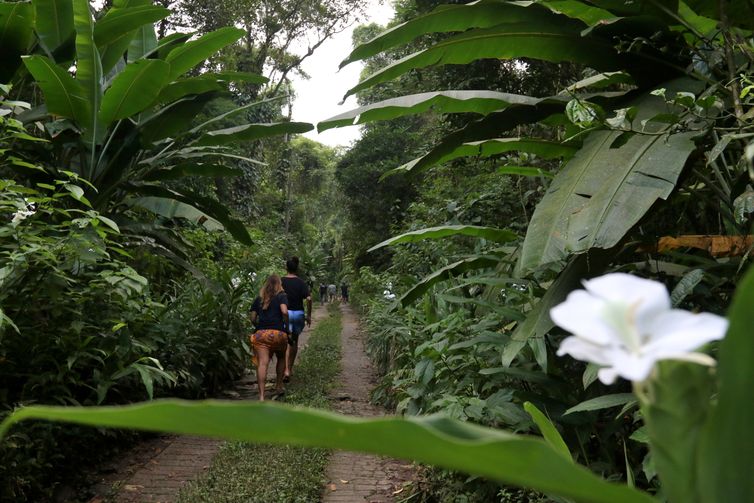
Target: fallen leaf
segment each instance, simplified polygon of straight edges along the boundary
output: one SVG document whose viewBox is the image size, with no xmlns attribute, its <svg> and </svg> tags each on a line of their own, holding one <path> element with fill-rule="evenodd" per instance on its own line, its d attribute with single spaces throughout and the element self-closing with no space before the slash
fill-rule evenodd
<svg viewBox="0 0 754 503">
<path fill-rule="evenodd" d="M 403 488 L 401 488 L 397 490 L 392 492 L 392 495 L 396 495 L 399 494 L 404 491 L 405 488 L 401 487 Z"/>
<path fill-rule="evenodd" d="M 328 486 L 329 490 L 334 491 L 338 490 L 336 484 L 329 484 Z"/>
<path fill-rule="evenodd" d="M 128 485 L 124 485 L 124 490 L 129 491 L 138 491 L 144 488 L 144 486 L 142 485 L 132 485 L 126 484 Z"/>
<path fill-rule="evenodd" d="M 344 484 L 348 484 L 350 482 L 347 480 L 340 479 L 340 482 Z"/>
</svg>

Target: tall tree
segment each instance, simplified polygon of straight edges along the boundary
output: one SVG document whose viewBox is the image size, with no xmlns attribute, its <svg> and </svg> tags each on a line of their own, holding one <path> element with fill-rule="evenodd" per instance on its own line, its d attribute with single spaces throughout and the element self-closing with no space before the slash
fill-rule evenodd
<svg viewBox="0 0 754 503">
<path fill-rule="evenodd" d="M 245 33 L 239 44 L 226 50 L 222 58 L 215 63 L 227 70 L 249 71 L 264 74 L 270 78 L 268 88 L 274 95 L 280 90 L 292 72 L 299 71 L 302 62 L 312 55 L 330 37 L 343 30 L 363 12 L 364 0 L 181 0 L 177 2 L 180 15 L 175 22 L 178 27 L 196 29 L 203 33 L 215 30 L 218 26 L 233 25 L 243 29 Z M 261 88 L 257 86 L 247 89 L 253 99 L 259 93 Z"/>
</svg>

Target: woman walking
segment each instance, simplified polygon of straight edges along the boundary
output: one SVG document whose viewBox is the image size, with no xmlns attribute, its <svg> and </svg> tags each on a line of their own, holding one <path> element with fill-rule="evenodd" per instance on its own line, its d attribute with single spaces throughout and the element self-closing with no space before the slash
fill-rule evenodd
<svg viewBox="0 0 754 503">
<path fill-rule="evenodd" d="M 298 277 L 299 259 L 294 256 L 286 262 L 287 275 L 282 278 L 282 285 L 288 299 L 289 315 L 289 346 L 287 352 L 284 382 L 289 381 L 297 354 L 299 336 L 304 329 L 305 325 L 311 326 L 312 300 L 310 289 L 306 282 Z"/>
<path fill-rule="evenodd" d="M 275 392 L 280 393 L 284 392 L 284 375 L 286 367 L 286 350 L 288 346 L 288 300 L 282 286 L 281 279 L 277 274 L 272 274 L 266 280 L 252 306 L 251 321 L 256 325 L 256 331 L 249 337 L 254 353 L 260 402 L 265 400 L 265 389 L 267 368 L 273 353 L 276 357 L 276 383 Z"/>
</svg>

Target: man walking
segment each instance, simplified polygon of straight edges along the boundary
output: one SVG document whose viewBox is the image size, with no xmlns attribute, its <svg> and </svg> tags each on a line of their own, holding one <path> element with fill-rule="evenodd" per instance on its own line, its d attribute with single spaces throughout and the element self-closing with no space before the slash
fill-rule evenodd
<svg viewBox="0 0 754 503">
<path fill-rule="evenodd" d="M 305 324 L 311 327 L 312 299 L 309 287 L 298 275 L 299 257 L 292 257 L 286 264 L 287 274 L 282 279 L 282 285 L 288 299 L 289 335 L 284 382 L 289 382 L 298 349 L 298 342 L 299 336 L 304 329 Z"/>
<path fill-rule="evenodd" d="M 326 302 L 327 298 L 327 287 L 324 283 L 320 282 L 319 289 L 319 296 L 321 305 L 322 305 Z"/>
</svg>

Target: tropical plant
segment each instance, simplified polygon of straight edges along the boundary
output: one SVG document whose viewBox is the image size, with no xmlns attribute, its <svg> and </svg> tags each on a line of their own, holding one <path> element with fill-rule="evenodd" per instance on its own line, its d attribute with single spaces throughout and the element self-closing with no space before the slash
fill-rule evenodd
<svg viewBox="0 0 754 503">
<path fill-rule="evenodd" d="M 706 242 L 743 240 L 749 228 L 749 214 L 742 210 L 749 198 L 751 119 L 747 75 L 751 73 L 750 21 L 730 16 L 750 8 L 743 2 L 724 2 L 715 10 L 700 2 L 512 2 L 484 0 L 464 5 L 444 5 L 395 26 L 357 47 L 343 64 L 358 60 L 382 62 L 349 93 L 380 99 L 319 123 L 321 129 L 405 118 L 428 112 L 482 115 L 447 135 L 425 154 L 392 170 L 385 176 L 415 175 L 434 168 L 432 182 L 419 181 L 422 192 L 431 191 L 437 177 L 471 176 L 477 161 L 500 165 L 497 173 L 530 177 L 529 189 L 543 190 L 520 245 L 495 256 L 452 249 L 457 260 L 434 256 L 435 271 L 426 271 L 418 259 L 399 265 L 397 261 L 427 250 L 445 250 L 445 244 L 415 248 L 393 255 L 392 274 L 420 273 L 426 275 L 418 284 L 400 287 L 404 307 L 433 292 L 419 307 L 397 315 L 401 320 L 374 331 L 376 346 L 397 337 L 395 367 L 384 386 L 400 399 L 426 406 L 424 385 L 453 392 L 454 387 L 431 378 L 422 384 L 416 364 L 429 369 L 424 338 L 432 349 L 442 348 L 443 332 L 425 312 L 443 305 L 445 296 L 463 304 L 440 315 L 451 321 L 467 306 L 475 321 L 501 303 L 527 314 L 524 320 L 502 313 L 495 316 L 499 332 L 510 337 L 498 347 L 500 366 L 482 370 L 504 375 L 530 371 L 533 362 L 552 379 L 564 379 L 580 389 L 580 368 L 552 360 L 557 339 L 548 312 L 581 281 L 610 267 L 645 268 L 651 275 L 678 277 L 673 301 L 719 310 L 729 302 L 731 291 L 747 260 L 750 244 L 740 246 L 744 259 L 716 260 L 672 251 L 653 264 L 635 252 L 657 251 L 657 237 L 669 234 L 726 234 L 708 237 Z M 485 57 L 518 62 L 523 73 L 533 60 L 578 64 L 583 70 L 583 80 L 564 83 L 559 94 L 534 96 L 477 90 L 399 86 L 401 82 L 420 80 L 438 66 L 451 73 L 454 64 L 480 63 Z M 620 389 L 586 390 L 596 377 L 596 366 L 590 364 L 583 373 L 584 397 L 558 393 L 556 399 L 587 401 L 566 411 L 541 396 L 531 400 L 546 408 L 566 431 L 579 431 L 585 411 L 596 410 L 583 425 L 641 440 L 641 414 L 630 412 L 635 405 Z M 485 306 L 505 282 L 522 285 L 532 296 L 520 305 L 506 297 Z M 600 436 L 598 462 L 614 466 L 618 458 L 604 446 L 617 444 Z M 620 453 L 624 476 L 633 478 L 634 457 L 628 449 Z M 408 237 L 441 234 L 414 225 L 396 227 Z M 647 484 L 654 478 L 653 460 L 648 455 L 643 464 Z M 566 437 L 572 449 L 585 449 L 582 441 Z M 425 92 L 394 97 L 396 89 L 410 92 L 418 88 Z M 608 407 L 625 407 L 614 420 Z M 528 382 L 517 393 L 531 392 Z M 470 392 L 461 395 L 465 401 L 476 395 Z M 419 336 L 425 324 L 434 328 Z"/>
<path fill-rule="evenodd" d="M 492 158 L 513 151 L 566 160 L 560 169 L 504 165 L 500 172 L 552 179 L 531 218 L 516 260 L 515 275 L 550 280 L 549 271 L 561 272 L 562 284 L 574 276 L 572 256 L 605 252 L 610 255 L 637 236 L 637 225 L 648 226 L 651 233 L 669 232 L 647 216 L 660 216 L 658 223 L 665 220 L 663 201 L 669 199 L 682 179 L 682 193 L 695 195 L 700 204 L 685 206 L 683 220 L 704 221 L 705 205 L 710 204 L 719 212 L 725 234 L 746 233 L 748 217 L 739 212 L 745 206 L 749 156 L 743 154 L 753 126 L 740 98 L 749 94 L 740 89 L 751 69 L 750 47 L 745 43 L 750 21 L 729 15 L 748 8 L 744 2 L 723 3 L 721 11 L 713 15 L 702 3 L 666 2 L 535 2 L 524 4 L 499 0 L 481 0 L 467 5 L 446 5 L 394 27 L 356 48 L 342 64 L 369 58 L 423 36 L 441 34 L 439 40 L 375 71 L 346 94 L 355 94 L 428 66 L 469 63 L 480 58 L 525 58 L 584 65 L 588 77 L 567 86 L 557 96 L 537 97 L 480 91 L 439 91 L 406 96 L 370 104 L 319 123 L 318 130 L 399 117 L 432 109 L 447 113 L 470 112 L 484 116 L 442 138 L 429 152 L 393 170 L 392 174 L 422 172 L 436 165 L 469 156 Z M 515 338 L 525 346 L 527 339 L 544 336 L 553 326 L 545 320 L 547 305 L 532 310 L 529 322 L 522 324 Z M 557 139 L 505 137 L 507 133 L 524 124 L 534 124 L 553 129 Z M 564 297 L 569 289 L 563 288 L 545 298 L 549 307 Z M 608 262 L 595 260 L 590 270 L 597 274 Z"/>
<path fill-rule="evenodd" d="M 179 432 L 245 440 L 343 448 L 413 459 L 488 477 L 583 502 L 648 502 L 659 501 L 634 487 L 608 483 L 573 462 L 572 455 L 555 427 L 539 409 L 529 403 L 525 406 L 544 439 L 516 435 L 436 416 L 413 419 L 390 418 L 353 420 L 318 411 L 309 411 L 277 405 L 209 402 L 197 403 L 167 401 L 121 407 L 94 408 L 28 407 L 14 413 L 0 425 L 0 435 L 5 435 L 13 424 L 29 417 L 93 425 Z M 754 415 L 754 409 L 746 400 L 752 374 L 748 362 L 754 354 L 754 343 L 748 332 L 753 319 L 749 308 L 754 292 L 754 272 L 749 272 L 741 285 L 730 312 L 730 327 L 720 347 L 720 370 L 715 377 L 693 362 L 659 362 L 651 378 L 634 383 L 638 400 L 642 403 L 650 444 L 659 459 L 657 464 L 664 491 L 670 501 L 731 502 L 752 501 L 749 481 L 753 452 L 737 448 L 753 439 L 748 427 Z M 628 309 L 637 296 L 653 297 L 655 292 L 645 289 L 609 293 L 603 300 Z M 611 319 L 602 335 L 616 338 L 621 331 L 632 331 L 631 320 Z M 711 328 L 692 324 L 686 326 L 698 336 Z M 719 397 L 715 404 L 709 401 L 711 390 L 718 389 Z M 698 338 L 698 342 L 719 337 L 717 333 Z M 653 338 L 674 337 L 669 333 L 656 333 Z M 661 315 L 647 311 L 646 316 Z"/>
<path fill-rule="evenodd" d="M 148 224 L 129 208 L 143 208 L 168 218 L 183 217 L 211 228 L 225 227 L 236 239 L 251 243 L 245 227 L 218 201 L 175 186 L 167 187 L 161 182 L 191 176 L 218 177 L 238 175 L 239 170 L 222 165 L 222 160 L 238 158 L 225 146 L 236 141 L 248 141 L 273 135 L 308 131 L 312 127 L 302 123 L 251 123 L 223 129 L 212 129 L 221 119 L 259 105 L 254 102 L 196 124 L 191 121 L 213 99 L 238 82 L 261 84 L 267 80 L 257 74 L 237 72 L 201 72 L 201 64 L 216 51 L 237 41 L 244 32 L 228 26 L 191 40 L 191 34 L 175 33 L 157 41 L 153 23 L 168 16 L 169 11 L 146 0 L 119 0 L 96 21 L 86 0 L 67 0 L 60 2 L 0 3 L 5 27 L 24 43 L 11 45 L 4 55 L 16 64 L 4 67 L 7 76 L 19 81 L 29 74 L 41 90 L 43 101 L 20 118 L 29 124 L 45 118 L 44 131 L 52 146 L 45 154 L 50 165 L 64 166 L 92 183 L 82 194 L 97 209 L 112 215 L 126 233 L 147 234 L 164 246 L 172 243 L 166 228 Z"/>
</svg>

